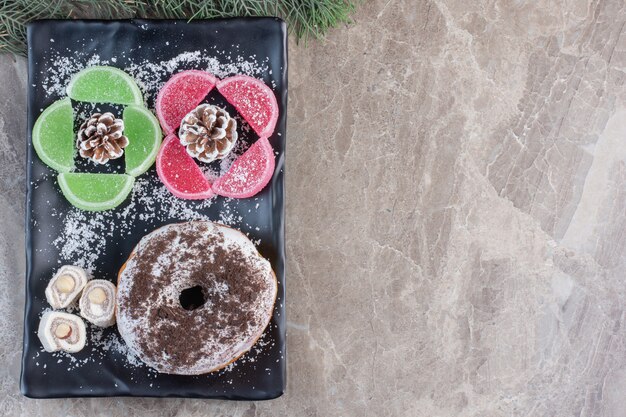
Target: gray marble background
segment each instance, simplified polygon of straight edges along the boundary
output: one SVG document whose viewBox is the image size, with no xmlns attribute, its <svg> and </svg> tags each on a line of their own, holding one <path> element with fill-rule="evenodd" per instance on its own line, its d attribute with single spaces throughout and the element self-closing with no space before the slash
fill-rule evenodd
<svg viewBox="0 0 626 417">
<path fill-rule="evenodd" d="M 626 4 L 623 0 L 491 1 L 441 0 L 374 0 L 362 5 L 355 17 L 355 24 L 332 32 L 326 41 L 290 46 L 290 96 L 287 182 L 288 318 L 288 390 L 281 399 L 259 403 L 188 400 L 123 399 L 27 400 L 18 393 L 18 380 L 21 349 L 24 265 L 25 114 L 26 60 L 0 56 L 0 301 L 0 415 L 5 416 L 487 416 L 626 416 Z"/>
</svg>

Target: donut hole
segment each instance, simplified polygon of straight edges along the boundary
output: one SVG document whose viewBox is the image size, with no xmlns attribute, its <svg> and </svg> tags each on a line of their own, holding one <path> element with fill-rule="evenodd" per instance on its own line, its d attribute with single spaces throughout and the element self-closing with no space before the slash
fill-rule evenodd
<svg viewBox="0 0 626 417">
<path fill-rule="evenodd" d="M 192 287 L 182 290 L 179 296 L 179 301 L 182 307 L 186 310 L 195 310 L 204 305 L 207 300 L 205 292 L 202 286 L 197 285 Z"/>
</svg>

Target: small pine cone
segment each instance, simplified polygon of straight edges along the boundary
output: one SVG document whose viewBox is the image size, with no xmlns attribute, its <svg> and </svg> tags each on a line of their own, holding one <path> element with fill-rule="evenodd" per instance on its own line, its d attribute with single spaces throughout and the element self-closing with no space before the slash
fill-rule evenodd
<svg viewBox="0 0 626 417">
<path fill-rule="evenodd" d="M 79 154 L 84 158 L 88 158 L 99 164 L 106 164 L 109 160 L 119 158 L 124 154 L 124 149 L 129 143 L 127 137 L 123 135 L 124 124 L 122 119 L 116 119 L 112 113 L 107 112 L 105 113 L 94 113 L 86 120 L 81 125 L 78 133 L 77 146 L 79 150 Z"/>
<path fill-rule="evenodd" d="M 236 120 L 233 118 L 223 109 L 214 105 L 206 104 L 202 104 L 184 117 L 179 130 L 179 138 L 182 145 L 186 147 L 188 154 L 197 159 L 204 162 L 211 162 L 215 160 L 224 158 L 232 149 L 238 137 Z"/>
</svg>

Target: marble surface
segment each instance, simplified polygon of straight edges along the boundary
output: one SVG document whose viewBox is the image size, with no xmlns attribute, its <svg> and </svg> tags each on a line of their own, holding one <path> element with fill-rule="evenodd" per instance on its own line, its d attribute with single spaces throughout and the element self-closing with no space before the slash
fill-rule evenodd
<svg viewBox="0 0 626 417">
<path fill-rule="evenodd" d="M 0 204 L 0 415 L 7 416 L 516 416 L 626 416 L 626 4 L 621 0 L 566 0 L 550 1 L 374 0 L 360 7 L 353 25 L 332 32 L 326 42 L 290 43 L 290 101 L 287 182 L 287 231 L 288 389 L 279 400 L 257 403 L 216 401 L 135 399 L 27 400 L 18 393 L 22 327 L 24 256 L 25 60 L 0 56 Z"/>
</svg>

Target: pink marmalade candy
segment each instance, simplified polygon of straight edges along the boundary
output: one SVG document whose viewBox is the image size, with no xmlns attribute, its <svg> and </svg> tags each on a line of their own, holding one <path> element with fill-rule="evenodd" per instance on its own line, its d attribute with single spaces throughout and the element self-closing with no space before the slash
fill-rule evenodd
<svg viewBox="0 0 626 417">
<path fill-rule="evenodd" d="M 156 161 L 157 174 L 168 190 L 177 197 L 184 199 L 203 199 L 210 198 L 213 194 L 210 183 L 205 177 L 202 171 L 195 162 L 192 157 L 188 155 L 184 146 L 180 144 L 179 140 L 175 135 L 171 134 L 164 140 Z"/>
<path fill-rule="evenodd" d="M 256 132 L 261 137 L 268 137 L 273 133 L 278 117 L 278 107 L 275 95 L 267 85 L 258 79 L 243 75 L 237 75 L 217 82 L 217 89 L 237 110 Z"/>
<path fill-rule="evenodd" d="M 262 190 L 268 183 L 272 177 L 275 167 L 275 160 L 273 150 L 271 145 L 267 139 L 262 137 L 256 142 L 242 155 L 234 161 L 228 172 L 214 182 L 213 187 L 214 193 L 222 196 L 236 198 L 245 198 L 253 196 Z"/>
<path fill-rule="evenodd" d="M 159 92 L 156 101 L 156 110 L 158 118 L 165 134 L 173 133 L 179 125 L 183 117 L 199 105 L 205 98 L 215 85 L 216 79 L 213 75 L 205 71 L 193 70 L 178 73 L 171 77 Z"/>
</svg>

